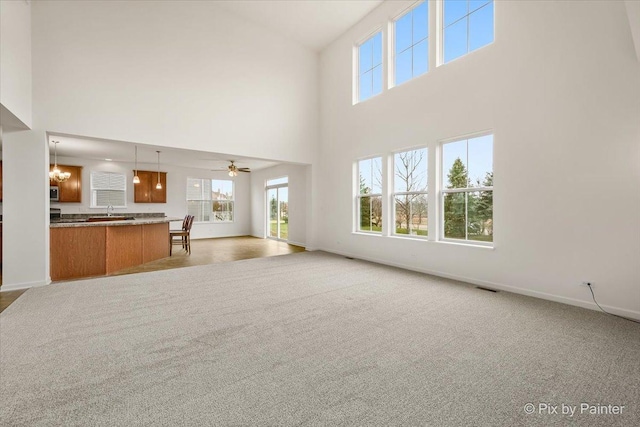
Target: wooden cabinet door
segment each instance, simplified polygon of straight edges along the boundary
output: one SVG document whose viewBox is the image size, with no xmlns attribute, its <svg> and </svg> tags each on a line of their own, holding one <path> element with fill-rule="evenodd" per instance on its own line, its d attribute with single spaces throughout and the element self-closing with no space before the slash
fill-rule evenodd
<svg viewBox="0 0 640 427">
<path fill-rule="evenodd" d="M 162 185 L 162 189 L 156 189 L 156 185 L 158 181 L 158 173 L 153 171 L 137 171 L 138 176 L 140 179 L 140 184 L 134 184 L 134 203 L 166 203 L 166 172 L 160 172 L 160 181 Z"/>
<path fill-rule="evenodd" d="M 82 188 L 81 184 L 82 178 L 82 167 L 76 166 L 64 166 L 58 165 L 62 172 L 67 172 L 71 173 L 71 177 L 66 182 L 58 183 L 59 191 L 59 202 L 68 202 L 81 203 L 82 199 Z"/>
<path fill-rule="evenodd" d="M 138 176 L 140 179 L 140 184 L 134 184 L 134 203 L 149 203 L 150 199 L 151 177 L 151 173 L 147 171 L 137 171 Z"/>
<path fill-rule="evenodd" d="M 166 203 L 166 172 L 160 172 L 159 177 L 162 185 L 162 189 L 155 189 L 158 181 L 158 173 L 152 174 L 151 186 L 150 197 L 150 203 Z"/>
<path fill-rule="evenodd" d="M 64 203 L 81 203 L 82 199 L 82 167 L 78 166 L 58 165 L 58 168 L 63 172 L 69 172 L 71 175 L 67 181 L 61 183 L 51 180 L 50 181 L 50 185 L 59 187 L 59 202 Z M 53 170 L 53 165 L 50 165 L 50 170 Z"/>
</svg>

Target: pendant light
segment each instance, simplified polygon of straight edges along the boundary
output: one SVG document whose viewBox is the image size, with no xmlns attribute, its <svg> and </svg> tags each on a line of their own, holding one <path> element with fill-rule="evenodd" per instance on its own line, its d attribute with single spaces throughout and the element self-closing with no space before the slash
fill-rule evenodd
<svg viewBox="0 0 640 427">
<path fill-rule="evenodd" d="M 138 184 L 140 183 L 140 179 L 137 173 L 138 172 L 137 165 L 137 144 L 135 147 L 135 167 L 133 180 L 133 184 Z"/>
<path fill-rule="evenodd" d="M 160 181 L 160 170 L 159 172 L 160 166 L 160 151 L 157 151 L 158 160 L 157 173 L 157 180 L 156 189 L 160 190 L 162 189 L 162 185 Z"/>
<path fill-rule="evenodd" d="M 54 168 L 49 173 L 50 180 L 57 181 L 55 182 L 61 183 L 66 181 L 70 178 L 71 174 L 70 172 L 61 172 L 57 164 L 57 145 L 60 141 L 52 141 L 54 145 Z"/>
</svg>

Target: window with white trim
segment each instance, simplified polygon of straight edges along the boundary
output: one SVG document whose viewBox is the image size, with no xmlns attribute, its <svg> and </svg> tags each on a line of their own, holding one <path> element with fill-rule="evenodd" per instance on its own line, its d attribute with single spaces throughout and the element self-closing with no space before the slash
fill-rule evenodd
<svg viewBox="0 0 640 427">
<path fill-rule="evenodd" d="M 361 231 L 381 233 L 382 229 L 382 157 L 376 157 L 358 161 L 357 167 L 358 179 L 358 188 L 356 200 L 356 213 L 357 231 Z"/>
<path fill-rule="evenodd" d="M 188 214 L 193 215 L 195 222 L 233 222 L 234 218 L 234 182 L 230 180 L 204 179 L 195 178 L 187 178 L 187 210 Z"/>
<path fill-rule="evenodd" d="M 449 142 L 442 145 L 441 226 L 441 237 L 445 240 L 451 239 L 469 241 L 482 244 L 491 244 L 493 240 L 493 135 L 485 135 L 476 137 Z"/>
<path fill-rule="evenodd" d="M 396 20 L 394 22 L 394 66 L 395 86 L 407 81 L 428 71 L 429 36 L 428 25 L 428 2 L 424 1 L 417 4 Z"/>
<path fill-rule="evenodd" d="M 394 155 L 394 191 L 392 195 L 394 207 L 394 220 L 395 224 L 394 233 L 399 236 L 427 236 L 427 206 L 427 185 L 428 181 L 427 166 L 427 148 L 422 148 L 396 153 Z"/>
<path fill-rule="evenodd" d="M 126 175 L 121 173 L 108 172 L 92 171 L 90 176 L 91 208 L 106 208 L 110 206 L 117 208 L 126 208 Z"/>
<path fill-rule="evenodd" d="M 494 0 L 444 0 L 442 22 L 442 33 L 443 63 L 446 63 L 493 42 L 494 38 Z"/>
<path fill-rule="evenodd" d="M 358 92 L 357 101 L 363 101 L 382 92 L 382 33 L 380 30 L 357 47 L 358 76 L 357 83 Z"/>
</svg>

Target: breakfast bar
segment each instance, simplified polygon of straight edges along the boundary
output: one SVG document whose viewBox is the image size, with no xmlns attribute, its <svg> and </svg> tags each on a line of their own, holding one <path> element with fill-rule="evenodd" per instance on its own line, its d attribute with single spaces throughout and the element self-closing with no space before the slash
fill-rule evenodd
<svg viewBox="0 0 640 427">
<path fill-rule="evenodd" d="M 50 226 L 50 271 L 52 281 L 77 278 L 109 275 L 126 268 L 132 267 L 169 256 L 169 222 L 180 218 L 157 217 L 137 219 L 110 217 L 96 217 L 80 221 L 52 222 Z"/>
</svg>

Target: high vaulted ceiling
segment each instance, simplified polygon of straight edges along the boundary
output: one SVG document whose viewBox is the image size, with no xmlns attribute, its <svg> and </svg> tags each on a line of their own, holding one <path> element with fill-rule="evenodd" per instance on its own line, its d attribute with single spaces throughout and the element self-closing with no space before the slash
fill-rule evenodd
<svg viewBox="0 0 640 427">
<path fill-rule="evenodd" d="M 219 2 L 219 5 L 229 11 L 282 34 L 313 50 L 320 51 L 383 2 L 380 0 L 235 0 Z"/>
</svg>

